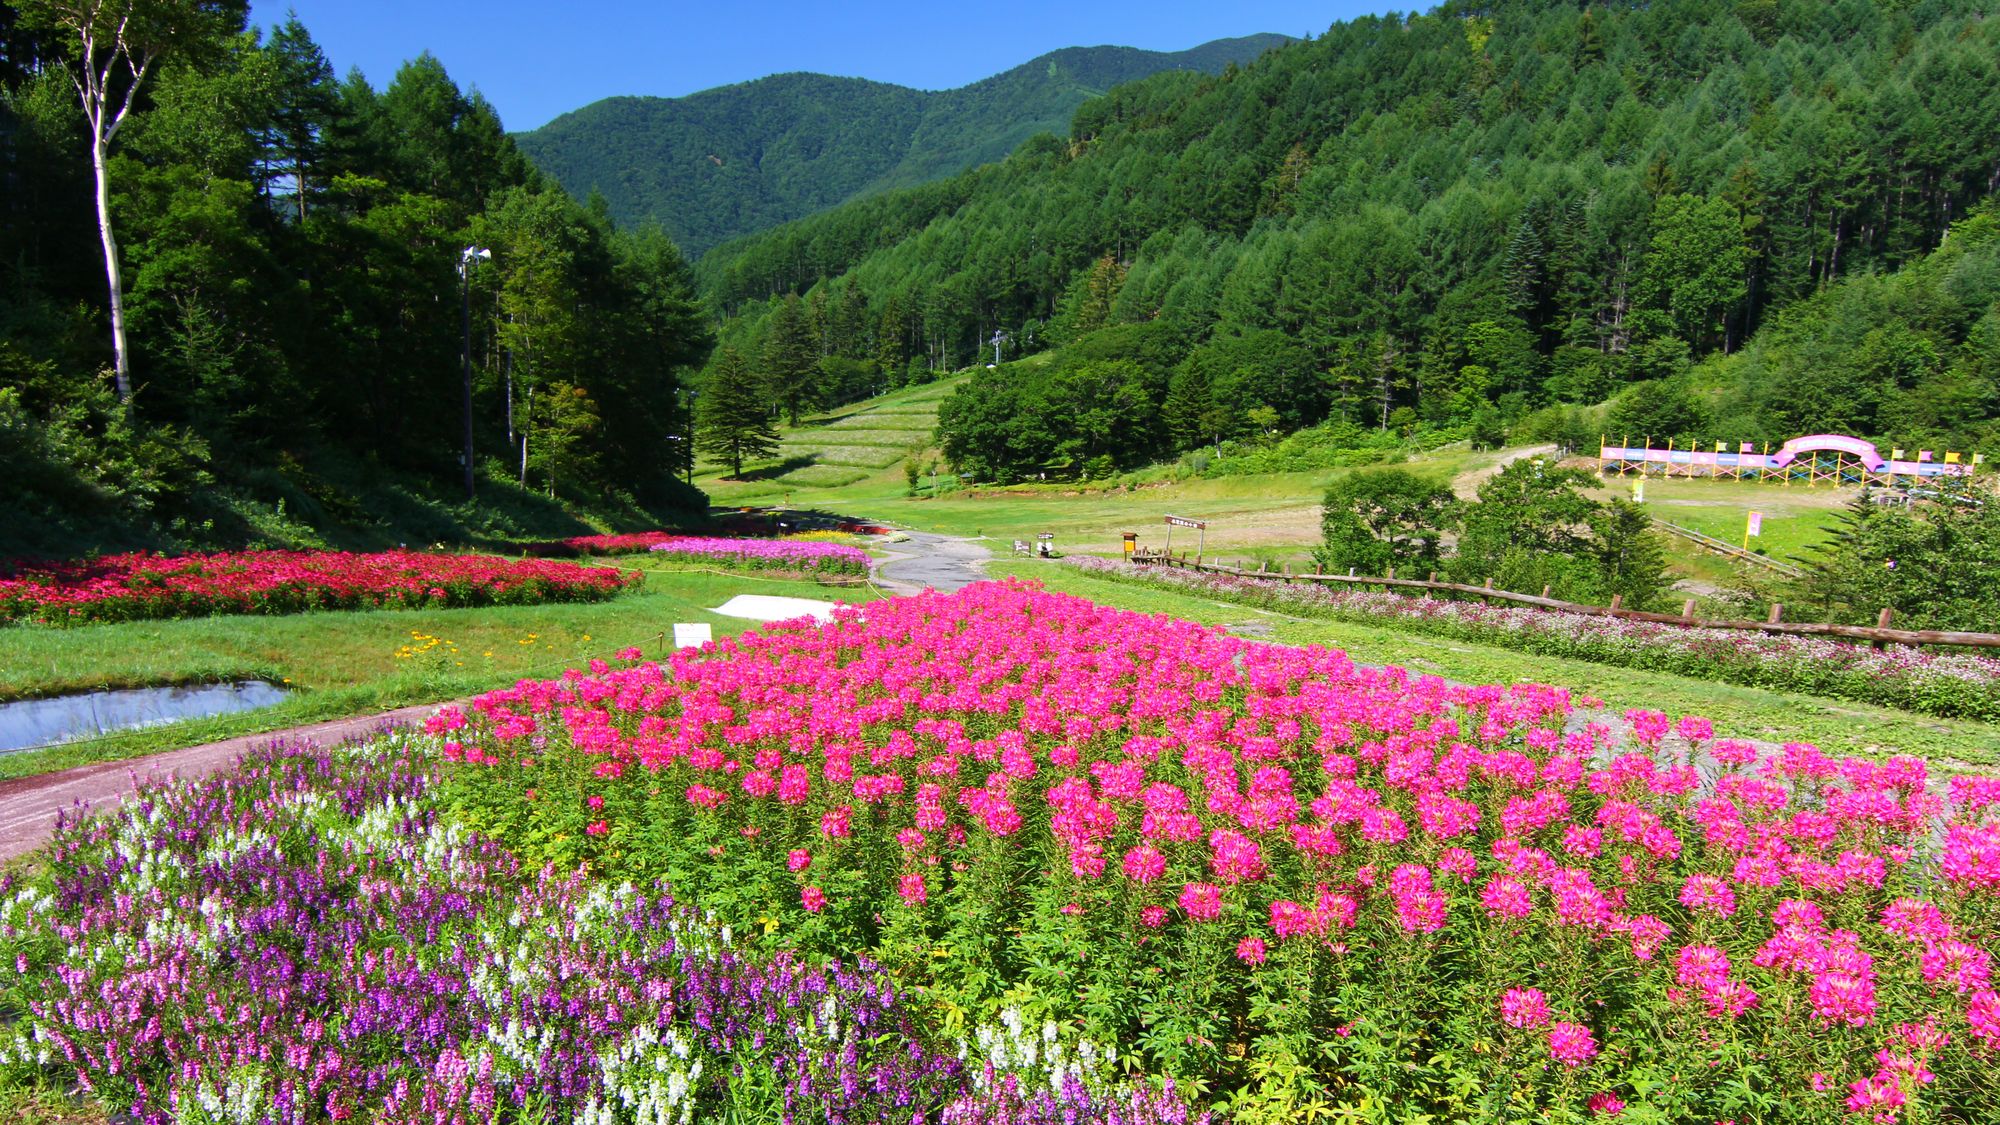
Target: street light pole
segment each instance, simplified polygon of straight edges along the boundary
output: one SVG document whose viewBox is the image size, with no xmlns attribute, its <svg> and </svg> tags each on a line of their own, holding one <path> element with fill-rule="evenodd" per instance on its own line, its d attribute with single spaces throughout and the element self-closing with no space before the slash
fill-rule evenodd
<svg viewBox="0 0 2000 1125">
<path fill-rule="evenodd" d="M 491 250 L 470 245 L 463 251 L 459 265 L 462 295 L 462 349 L 463 481 L 466 501 L 471 502 L 475 497 L 475 476 L 473 458 L 473 415 L 470 343 L 469 280 L 471 266 L 475 260 L 492 258 Z"/>
<path fill-rule="evenodd" d="M 695 443 L 695 409 L 698 398 L 699 390 L 691 388 L 688 393 L 687 408 L 684 413 L 685 439 L 685 477 L 687 485 L 691 487 L 696 458 Z"/>
</svg>

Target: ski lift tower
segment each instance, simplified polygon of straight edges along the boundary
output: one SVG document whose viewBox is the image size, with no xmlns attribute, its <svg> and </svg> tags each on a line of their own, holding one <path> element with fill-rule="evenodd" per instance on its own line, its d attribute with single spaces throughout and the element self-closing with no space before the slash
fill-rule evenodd
<svg viewBox="0 0 2000 1125">
<path fill-rule="evenodd" d="M 1011 338 L 1004 330 L 996 329 L 989 341 L 994 349 L 994 358 L 993 365 L 997 367 L 1001 360 L 1001 350 L 1004 343 L 1008 342 Z"/>
</svg>

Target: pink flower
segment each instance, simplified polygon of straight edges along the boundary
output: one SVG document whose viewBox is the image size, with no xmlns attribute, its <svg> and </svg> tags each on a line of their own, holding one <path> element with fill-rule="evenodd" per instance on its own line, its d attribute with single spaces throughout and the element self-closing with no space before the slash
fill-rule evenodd
<svg viewBox="0 0 2000 1125">
<path fill-rule="evenodd" d="M 604 798 L 600 795 L 594 795 L 587 797 L 585 802 L 587 807 L 594 811 L 601 810 L 604 805 Z"/>
<path fill-rule="evenodd" d="M 1167 864 L 1164 854 L 1149 844 L 1142 844 L 1124 853 L 1122 868 L 1127 877 L 1143 886 L 1154 882 L 1164 874 Z"/>
<path fill-rule="evenodd" d="M 1529 888 L 1518 880 L 1504 875 L 1495 875 L 1488 880 L 1482 891 L 1481 899 L 1489 916 L 1496 918 L 1526 918 L 1533 913 L 1533 899 Z"/>
<path fill-rule="evenodd" d="M 1967 1005 L 1967 1020 L 1974 1034 L 1982 1040 L 1988 1048 L 2000 1047 L 2000 997 L 1990 990 L 1981 990 L 1973 995 Z"/>
<path fill-rule="evenodd" d="M 1849 1113 L 1869 1115 L 1876 1122 L 1893 1122 L 1897 1112 L 1908 1101 L 1896 1076 L 1884 1070 L 1871 1077 L 1859 1080 L 1850 1084 L 1850 1095 L 1846 1103 Z"/>
<path fill-rule="evenodd" d="M 602 820 L 591 822 L 585 829 L 587 835 L 594 836 L 600 836 L 605 835 L 608 831 L 608 825 L 606 821 Z"/>
<path fill-rule="evenodd" d="M 1156 929 L 1164 926 L 1168 919 L 1168 912 L 1165 907 L 1158 905 L 1149 905 L 1141 910 L 1140 915 L 1141 924 L 1147 927 Z"/>
<path fill-rule="evenodd" d="M 1228 829 L 1217 829 L 1209 836 L 1212 849 L 1211 868 L 1222 883 L 1229 884 L 1262 879 L 1266 872 L 1258 844 L 1242 834 Z"/>
<path fill-rule="evenodd" d="M 1679 895 L 1679 901 L 1692 910 L 1711 913 L 1720 918 L 1727 918 L 1734 914 L 1737 908 L 1734 893 L 1724 881 L 1713 875 L 1696 873 L 1688 877 Z"/>
<path fill-rule="evenodd" d="M 828 902 L 822 889 L 815 885 L 808 885 L 801 889 L 801 903 L 805 910 L 812 913 L 819 913 Z"/>
<path fill-rule="evenodd" d="M 1521 1029 L 1529 1029 L 1542 1026 L 1550 1019 L 1550 1010 L 1546 996 L 1541 990 L 1534 988 L 1512 988 L 1505 993 L 1500 1001 L 1501 1019 L 1509 1026 Z"/>
<path fill-rule="evenodd" d="M 924 876 L 918 873 L 904 875 L 899 878 L 898 893 L 905 902 L 912 906 L 921 906 L 927 902 L 927 889 Z"/>
<path fill-rule="evenodd" d="M 1220 889 L 1211 883 L 1189 883 L 1178 898 L 1179 905 L 1192 921 L 1202 922 L 1213 921 L 1220 917 L 1221 909 Z"/>
<path fill-rule="evenodd" d="M 1265 942 L 1259 937 L 1246 937 L 1240 941 L 1235 954 L 1238 959 L 1250 965 L 1260 965 L 1266 961 L 1266 949 Z"/>
<path fill-rule="evenodd" d="M 794 848 L 789 851 L 787 857 L 787 867 L 790 872 L 797 873 L 806 870 L 812 862 L 810 853 L 806 849 L 800 848 Z"/>
<path fill-rule="evenodd" d="M 822 834 L 829 839 L 849 837 L 851 830 L 851 806 L 841 805 L 830 809 L 822 815 L 821 824 Z"/>
<path fill-rule="evenodd" d="M 1613 1092 L 1598 1092 L 1589 1099 L 1587 1105 L 1592 1112 L 1600 1116 L 1616 1117 L 1626 1108 L 1626 1104 Z"/>
<path fill-rule="evenodd" d="M 1551 1058 L 1572 1068 L 1588 1062 L 1598 1054 L 1598 1045 L 1588 1028 L 1575 1023 L 1559 1021 L 1551 1025 L 1549 1031 L 1549 1043 Z"/>
</svg>

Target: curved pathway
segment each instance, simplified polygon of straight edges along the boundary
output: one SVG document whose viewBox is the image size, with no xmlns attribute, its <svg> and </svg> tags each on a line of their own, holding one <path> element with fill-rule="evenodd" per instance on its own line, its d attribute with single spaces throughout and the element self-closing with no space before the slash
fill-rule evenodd
<svg viewBox="0 0 2000 1125">
<path fill-rule="evenodd" d="M 891 593 L 909 595 L 920 593 L 926 586 L 947 594 L 986 577 L 979 567 L 991 554 L 978 540 L 908 530 L 906 541 L 884 546 L 890 557 L 875 563 L 871 573 L 876 584 Z"/>
<path fill-rule="evenodd" d="M 253 746 L 280 740 L 307 739 L 326 745 L 376 733 L 390 726 L 420 723 L 445 703 L 406 707 L 386 712 L 253 735 L 137 758 L 92 764 L 52 773 L 0 781 L 0 863 L 39 848 L 50 839 L 57 814 L 85 804 L 97 812 L 112 809 L 143 781 L 174 777 L 193 779 L 230 766 Z"/>
</svg>

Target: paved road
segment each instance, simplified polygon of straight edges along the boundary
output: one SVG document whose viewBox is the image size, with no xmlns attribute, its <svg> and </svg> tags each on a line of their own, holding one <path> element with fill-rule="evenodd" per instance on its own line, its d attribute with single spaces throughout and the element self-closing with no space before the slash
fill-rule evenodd
<svg viewBox="0 0 2000 1125">
<path fill-rule="evenodd" d="M 50 838 L 57 813 L 81 803 L 100 811 L 112 809 L 144 779 L 169 777 L 196 778 L 232 765 L 250 746 L 282 738 L 310 739 L 324 745 L 372 733 L 386 726 L 421 722 L 443 704 L 407 707 L 385 713 L 322 723 L 286 731 L 247 736 L 142 758 L 87 765 L 51 774 L 0 781 L 0 862 L 34 851 Z"/>
<path fill-rule="evenodd" d="M 874 566 L 874 582 L 893 593 L 916 594 L 929 587 L 948 593 L 985 578 L 979 566 L 991 553 L 979 541 L 911 531 L 906 541 L 887 545 L 891 556 Z"/>
</svg>

